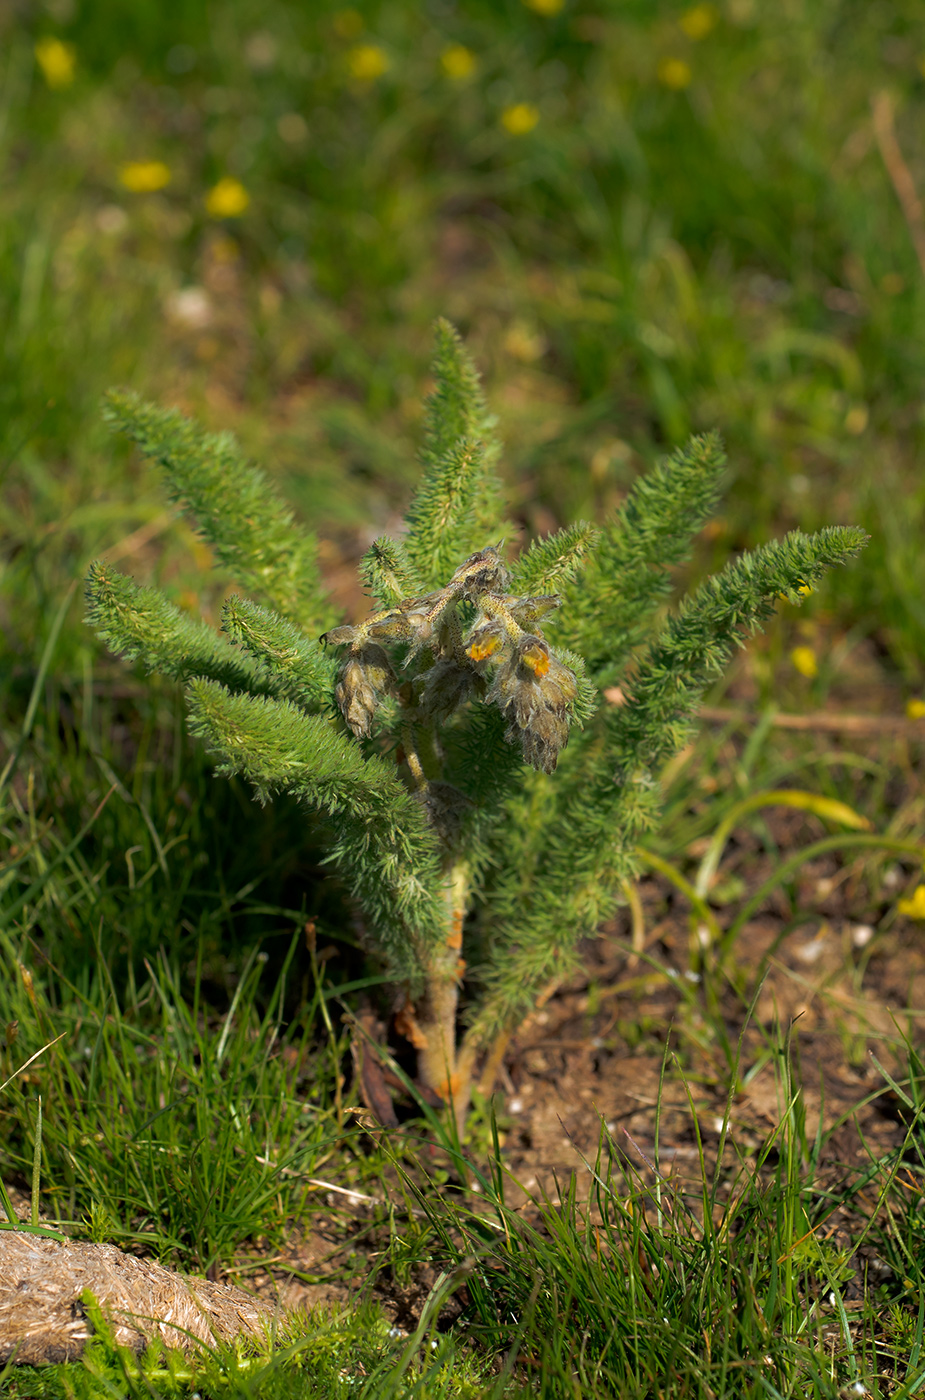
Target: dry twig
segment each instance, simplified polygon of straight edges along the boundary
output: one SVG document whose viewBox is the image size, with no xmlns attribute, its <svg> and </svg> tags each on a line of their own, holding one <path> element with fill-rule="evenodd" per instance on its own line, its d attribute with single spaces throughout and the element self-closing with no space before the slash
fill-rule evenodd
<svg viewBox="0 0 925 1400">
<path fill-rule="evenodd" d="M 872 98 L 873 129 L 880 152 L 903 212 L 921 269 L 925 276 L 925 213 L 911 174 L 902 154 L 895 132 L 893 103 L 889 92 L 881 91 Z"/>
</svg>

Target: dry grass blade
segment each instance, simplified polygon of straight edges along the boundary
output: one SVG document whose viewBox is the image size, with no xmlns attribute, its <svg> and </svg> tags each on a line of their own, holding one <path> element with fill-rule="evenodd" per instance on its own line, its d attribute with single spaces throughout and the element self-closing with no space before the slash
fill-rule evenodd
<svg viewBox="0 0 925 1400">
<path fill-rule="evenodd" d="M 902 154 L 895 132 L 893 102 L 887 91 L 881 91 L 872 98 L 873 127 L 878 146 L 900 204 L 921 269 L 925 275 L 925 213 L 909 169 Z"/>
<path fill-rule="evenodd" d="M 792 731 L 866 735 L 894 734 L 925 738 L 925 728 L 921 720 L 892 715 L 846 713 L 810 711 L 806 713 L 789 713 L 777 712 L 766 721 L 774 728 Z M 705 722 L 720 724 L 738 723 L 755 727 L 763 717 L 734 707 L 702 706 L 698 710 L 698 719 Z"/>
</svg>

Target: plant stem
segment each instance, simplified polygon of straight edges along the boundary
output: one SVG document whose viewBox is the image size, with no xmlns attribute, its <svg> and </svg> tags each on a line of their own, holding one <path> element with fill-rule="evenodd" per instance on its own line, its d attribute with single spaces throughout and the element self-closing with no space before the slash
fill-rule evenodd
<svg viewBox="0 0 925 1400">
<path fill-rule="evenodd" d="M 444 886 L 448 932 L 446 940 L 431 956 L 427 969 L 425 992 L 416 1010 L 415 1019 L 422 1039 L 418 1051 L 418 1075 L 421 1082 L 447 1100 L 452 1099 L 457 1111 L 462 1096 L 468 1102 L 469 1086 L 460 1084 L 456 1056 L 456 1019 L 460 979 L 465 966 L 461 957 L 463 927 L 468 893 L 468 868 L 459 862 L 448 871 Z"/>
</svg>

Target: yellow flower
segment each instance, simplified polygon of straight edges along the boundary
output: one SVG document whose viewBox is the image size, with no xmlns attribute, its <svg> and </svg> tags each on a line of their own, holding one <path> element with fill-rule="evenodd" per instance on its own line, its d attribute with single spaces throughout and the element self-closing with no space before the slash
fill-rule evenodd
<svg viewBox="0 0 925 1400">
<path fill-rule="evenodd" d="M 865 431 L 869 420 L 869 412 L 866 404 L 856 404 L 849 409 L 845 418 L 845 427 L 848 433 L 854 436 L 859 436 Z"/>
<path fill-rule="evenodd" d="M 790 652 L 790 660 L 797 671 L 807 679 L 814 679 L 818 674 L 818 663 L 815 651 L 810 646 L 797 646 Z"/>
<path fill-rule="evenodd" d="M 925 884 L 918 884 L 911 898 L 899 900 L 897 906 L 899 914 L 918 920 L 925 920 Z"/>
<path fill-rule="evenodd" d="M 169 168 L 163 161 L 152 160 L 127 163 L 120 168 L 119 179 L 124 188 L 135 193 L 155 192 L 165 187 L 171 179 L 171 173 Z"/>
<path fill-rule="evenodd" d="M 382 76 L 390 66 L 388 57 L 381 47 L 371 44 L 364 44 L 353 47 L 347 55 L 348 66 L 351 76 L 358 81 L 371 82 Z"/>
<path fill-rule="evenodd" d="M 67 87 L 73 81 L 76 62 L 76 54 L 73 46 L 53 37 L 46 37 L 36 42 L 34 49 L 36 59 L 48 86 L 54 89 Z"/>
<path fill-rule="evenodd" d="M 529 8 L 539 14 L 548 17 L 552 17 L 561 12 L 564 7 L 565 0 L 523 0 L 523 3 Z"/>
<path fill-rule="evenodd" d="M 508 132 L 513 135 L 523 135 L 532 131 L 539 121 L 539 110 L 531 103 L 518 103 L 504 109 L 501 115 L 501 123 Z"/>
<path fill-rule="evenodd" d="M 718 14 L 715 6 L 707 3 L 702 3 L 693 6 L 683 13 L 679 22 L 681 28 L 688 37 L 695 41 L 702 39 L 713 29 L 718 21 Z"/>
<path fill-rule="evenodd" d="M 692 79 L 692 71 L 690 66 L 684 59 L 673 57 L 660 60 L 657 70 L 658 79 L 661 84 L 673 90 L 681 90 L 689 86 Z"/>
<path fill-rule="evenodd" d="M 918 698 L 910 698 L 906 703 L 905 710 L 908 718 L 914 720 L 925 718 L 925 700 Z"/>
<path fill-rule="evenodd" d="M 503 346 L 506 351 L 515 358 L 525 363 L 532 363 L 543 357 L 548 345 L 543 336 L 521 321 L 515 321 L 504 337 Z"/>
<path fill-rule="evenodd" d="M 454 80 L 460 81 L 469 77 L 475 69 L 476 63 L 475 57 L 471 50 L 462 45 L 457 44 L 446 48 L 441 55 L 441 65 L 446 76 Z"/>
<path fill-rule="evenodd" d="M 208 214 L 216 218 L 233 218 L 242 215 L 250 204 L 250 196 L 242 184 L 235 178 L 226 176 L 219 180 L 205 196 L 205 204 Z"/>
<path fill-rule="evenodd" d="M 803 597 L 808 597 L 815 591 L 811 586 L 805 583 L 802 583 L 797 586 L 796 592 Z M 789 602 L 790 598 L 787 593 L 781 592 L 777 597 L 782 601 Z"/>
</svg>

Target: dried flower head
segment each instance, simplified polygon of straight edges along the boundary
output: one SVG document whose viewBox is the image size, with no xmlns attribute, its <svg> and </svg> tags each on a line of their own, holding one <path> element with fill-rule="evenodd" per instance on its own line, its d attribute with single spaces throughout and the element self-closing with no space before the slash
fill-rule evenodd
<svg viewBox="0 0 925 1400">
<path fill-rule="evenodd" d="M 357 737 L 370 737 L 378 704 L 385 694 L 395 694 L 406 710 L 408 723 L 441 724 L 468 701 L 481 700 L 498 705 L 508 722 L 508 739 L 520 741 L 526 762 L 550 774 L 566 741 L 578 684 L 572 671 L 555 657 L 538 626 L 539 619 L 561 604 L 557 594 L 523 597 L 506 595 L 508 575 L 497 546 L 491 546 L 472 555 L 456 570 L 445 587 L 371 615 L 361 624 L 333 629 L 322 637 L 324 643 L 349 646 L 336 688 L 336 699 L 346 722 Z M 384 646 L 391 643 L 402 650 L 396 661 L 404 669 L 415 669 L 411 690 L 395 691 L 396 670 Z"/>
</svg>

